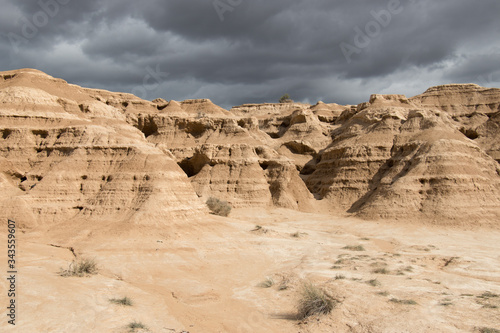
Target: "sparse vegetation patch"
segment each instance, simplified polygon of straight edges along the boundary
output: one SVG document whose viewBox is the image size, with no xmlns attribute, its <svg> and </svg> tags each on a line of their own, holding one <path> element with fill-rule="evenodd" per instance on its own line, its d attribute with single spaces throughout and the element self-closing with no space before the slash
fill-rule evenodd
<svg viewBox="0 0 500 333">
<path fill-rule="evenodd" d="M 327 314 L 331 312 L 335 306 L 336 301 L 321 288 L 316 286 L 309 282 L 303 284 L 301 292 L 301 297 L 298 304 L 298 318 L 303 319 L 313 315 Z"/>
<path fill-rule="evenodd" d="M 482 327 L 477 330 L 481 333 L 500 333 L 500 330 L 492 328 L 484 327 Z"/>
<path fill-rule="evenodd" d="M 118 299 L 115 298 L 108 300 L 112 303 L 120 305 L 128 306 L 132 306 L 133 304 L 133 303 L 131 299 L 127 297 L 125 297 Z"/>
<path fill-rule="evenodd" d="M 289 285 L 288 287 L 289 282 L 290 282 L 288 278 L 284 277 L 283 278 L 278 287 L 279 292 L 280 291 L 288 289 Z"/>
<path fill-rule="evenodd" d="M 75 276 L 80 277 L 97 274 L 98 270 L 97 265 L 94 259 L 86 258 L 82 258 L 72 262 L 67 269 L 61 269 L 59 274 L 64 277 Z"/>
<path fill-rule="evenodd" d="M 259 287 L 264 288 L 268 288 L 272 287 L 275 283 L 273 279 L 269 277 L 267 277 L 264 281 L 258 284 Z"/>
<path fill-rule="evenodd" d="M 218 198 L 210 197 L 206 202 L 207 205 L 210 210 L 213 214 L 226 217 L 230 214 L 232 207 L 226 201 L 222 201 Z"/>
<path fill-rule="evenodd" d="M 367 280 L 367 284 L 368 284 L 374 287 L 381 286 L 380 280 L 379 282 L 377 279 L 373 279 L 368 281 Z"/>
<path fill-rule="evenodd" d="M 365 248 L 361 245 L 348 245 L 342 248 L 344 249 L 354 251 L 365 251 Z"/>
<path fill-rule="evenodd" d="M 127 326 L 130 330 L 130 332 L 134 332 L 139 329 L 147 329 L 147 328 L 143 323 L 134 321 L 134 322 L 129 323 Z"/>
<path fill-rule="evenodd" d="M 388 274 L 391 272 L 385 268 L 378 268 L 376 269 L 375 269 L 371 272 L 378 274 Z"/>
<path fill-rule="evenodd" d="M 402 300 L 394 298 L 391 298 L 390 301 L 395 303 L 407 305 L 416 305 L 417 303 L 416 301 L 412 300 Z"/>
</svg>

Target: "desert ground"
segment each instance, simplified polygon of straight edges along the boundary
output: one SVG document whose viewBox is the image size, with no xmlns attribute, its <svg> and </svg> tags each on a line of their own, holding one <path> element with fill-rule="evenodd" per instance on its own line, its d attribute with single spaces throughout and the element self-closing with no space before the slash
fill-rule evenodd
<svg viewBox="0 0 500 333">
<path fill-rule="evenodd" d="M 480 328 L 500 328 L 500 231 L 491 229 L 424 226 L 398 221 L 365 221 L 322 214 L 302 213 L 285 209 L 238 209 L 227 218 L 211 215 L 195 220 L 162 227 L 135 227 L 127 225 L 105 224 L 56 225 L 47 229 L 19 232 L 19 303 L 17 325 L 13 327 L 2 320 L 1 332 L 129 332 L 128 323 L 141 322 L 148 328 L 144 332 L 478 332 Z M 297 320 L 297 305 L 303 281 L 309 281 L 326 289 L 338 302 L 330 314 Z M 98 274 L 86 277 L 62 277 L 58 273 L 75 259 L 70 247 L 78 257 L 94 258 L 98 265 Z M 125 297 L 132 299 L 132 306 L 112 304 L 109 299 Z M 348 245 L 362 245 L 363 251 L 344 249 Z M 261 284 L 270 278 L 275 283 L 267 288 Z M 6 282 L 2 281 L 2 298 L 5 294 Z M 403 304 L 396 301 L 413 301 L 417 304 Z M 6 241 L 4 232 L 0 241 Z"/>
</svg>

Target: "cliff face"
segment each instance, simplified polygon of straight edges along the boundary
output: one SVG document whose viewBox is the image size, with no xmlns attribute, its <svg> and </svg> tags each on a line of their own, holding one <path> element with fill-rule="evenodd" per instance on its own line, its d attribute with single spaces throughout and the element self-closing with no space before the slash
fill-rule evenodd
<svg viewBox="0 0 500 333">
<path fill-rule="evenodd" d="M 493 219 L 498 217 L 500 205 L 500 169 L 498 163 L 479 147 L 485 143 L 472 141 L 463 132 L 463 125 L 448 112 L 435 107 L 425 108 L 410 100 L 398 95 L 387 96 L 373 95 L 370 102 L 360 105 L 356 111 L 349 111 L 352 115 L 332 134 L 333 142 L 320 154 L 313 172 L 305 179 L 309 189 L 319 197 L 329 201 L 332 205 L 369 218 L 414 218 L 438 221 L 456 221 L 468 219 Z M 495 116 L 490 115 L 491 119 L 486 122 L 484 131 L 492 137 L 495 127 Z M 454 105 L 453 109 L 462 109 L 462 105 Z M 487 120 L 489 115 L 483 115 Z"/>
<path fill-rule="evenodd" d="M 451 84 L 447 85 L 432 87 L 422 94 L 412 98 L 411 101 L 422 107 L 435 108 L 445 111 L 452 116 L 457 116 L 470 115 L 475 113 L 492 114 L 500 111 L 500 89 L 496 88 L 484 88 L 475 84 Z"/>
<path fill-rule="evenodd" d="M 195 194 L 187 178 L 168 151 L 164 151 L 147 142 L 141 132 L 126 122 L 125 107 L 154 109 L 154 105 L 130 95 L 83 89 L 52 78 L 40 72 L 29 70 L 21 70 L 3 74 L 3 82 L 0 81 L 0 119 L 2 138 L 0 142 L 0 163 L 2 172 L 0 177 L 2 218 L 13 218 L 27 226 L 59 222 L 73 219 L 128 220 L 143 223 L 195 216 L 205 211 L 204 205 Z"/>
<path fill-rule="evenodd" d="M 299 103 L 242 105 L 227 111 L 206 99 L 179 102 L 160 99 L 149 102 L 128 94 L 81 88 L 33 69 L 0 73 L 0 201 L 2 218 L 16 218 L 27 226 L 77 219 L 121 220 L 139 223 L 166 223 L 173 219 L 185 219 L 207 213 L 203 201 L 212 196 L 227 200 L 235 207 L 282 207 L 310 211 L 318 209 L 318 201 L 339 212 L 348 212 L 371 218 L 399 218 L 434 220 L 493 220 L 499 217 L 500 197 L 500 136 L 500 89 L 488 89 L 473 85 L 449 85 L 431 88 L 423 94 L 409 99 L 401 95 L 373 95 L 369 102 L 356 106 L 319 103 L 313 106 Z"/>
</svg>

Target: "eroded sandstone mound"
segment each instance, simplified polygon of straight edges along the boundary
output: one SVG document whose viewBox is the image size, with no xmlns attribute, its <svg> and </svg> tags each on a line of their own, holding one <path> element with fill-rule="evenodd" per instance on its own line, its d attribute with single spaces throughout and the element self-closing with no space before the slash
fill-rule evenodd
<svg viewBox="0 0 500 333">
<path fill-rule="evenodd" d="M 5 82 L 0 82 L 0 129 L 2 137 L 0 142 L 1 174 L 0 178 L 2 217 L 14 219 L 27 226 L 84 218 L 161 223 L 170 219 L 195 216 L 205 211 L 204 206 L 195 194 L 187 178 L 172 158 L 170 153 L 162 150 L 147 142 L 140 131 L 126 123 L 126 108 L 154 107 L 150 103 L 140 100 L 133 96 L 79 88 L 34 70 L 20 70 L 2 74 Z"/>
<path fill-rule="evenodd" d="M 356 106 L 319 103 L 246 104 L 226 110 L 205 99 L 196 99 L 179 102 L 160 99 L 149 102 L 129 94 L 82 88 L 35 70 L 25 69 L 0 73 L 0 202 L 3 218 L 15 218 L 29 226 L 70 220 L 87 219 L 130 221 L 140 223 L 166 223 L 173 219 L 184 219 L 206 213 L 205 200 L 212 196 L 228 201 L 235 207 L 281 207 L 310 211 L 326 208 L 340 213 L 348 212 L 369 218 L 423 219 L 440 223 L 447 221 L 494 221 L 500 217 L 500 135 L 500 89 L 488 89 L 473 85 L 449 85 L 431 88 L 421 95 L 410 98 L 400 95 L 372 95 L 369 101 Z"/>
<path fill-rule="evenodd" d="M 423 108 L 402 96 L 396 95 L 388 96 L 372 95 L 370 102 L 359 106 L 357 111 L 333 134 L 333 143 L 320 154 L 314 171 L 305 180 L 312 192 L 336 205 L 355 213 L 371 218 L 416 218 L 439 221 L 486 218 L 492 220 L 499 216 L 500 198 L 500 171 L 498 163 L 475 143 L 460 131 L 460 123 L 456 122 L 449 113 L 435 109 Z"/>
</svg>

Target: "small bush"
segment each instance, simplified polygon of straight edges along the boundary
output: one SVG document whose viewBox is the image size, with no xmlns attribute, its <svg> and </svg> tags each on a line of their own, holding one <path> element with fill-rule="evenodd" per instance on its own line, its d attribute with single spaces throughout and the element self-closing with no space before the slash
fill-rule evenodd
<svg viewBox="0 0 500 333">
<path fill-rule="evenodd" d="M 208 207 L 214 215 L 215 214 L 221 216 L 227 217 L 230 213 L 232 208 L 226 201 L 222 201 L 216 198 L 210 197 L 206 202 L 206 203 Z"/>
<path fill-rule="evenodd" d="M 285 93 L 287 94 L 282 95 L 279 100 L 279 103 L 291 103 L 293 102 L 290 97 L 289 94 Z"/>
<path fill-rule="evenodd" d="M 97 265 L 94 259 L 82 258 L 74 261 L 69 265 L 68 269 L 61 270 L 60 275 L 65 277 L 72 276 L 82 277 L 88 275 L 92 275 L 97 274 L 98 270 Z"/>
<path fill-rule="evenodd" d="M 132 332 L 133 332 L 138 329 L 147 329 L 147 328 L 143 323 L 134 321 L 134 322 L 129 323 L 127 326 L 130 330 Z"/>
<path fill-rule="evenodd" d="M 272 278 L 268 277 L 264 281 L 258 284 L 259 287 L 264 288 L 269 288 L 273 286 L 275 282 L 274 281 Z"/>
<path fill-rule="evenodd" d="M 394 298 L 391 298 L 390 301 L 395 303 L 409 305 L 416 305 L 417 303 L 416 301 L 412 300 L 402 300 Z"/>
<path fill-rule="evenodd" d="M 279 291 L 286 290 L 289 288 L 290 278 L 285 276 L 282 276 L 282 278 L 280 284 L 278 285 L 278 289 Z"/>
<path fill-rule="evenodd" d="M 500 333 L 500 330 L 492 328 L 484 327 L 478 329 L 480 333 Z"/>
<path fill-rule="evenodd" d="M 367 281 L 367 285 L 368 284 L 374 287 L 381 286 L 381 284 L 377 279 L 374 279 Z"/>
<path fill-rule="evenodd" d="M 305 283 L 302 288 L 301 295 L 298 305 L 298 318 L 303 319 L 313 315 L 327 314 L 331 312 L 335 306 L 335 300 L 322 289 L 316 286 L 311 283 Z"/>
<path fill-rule="evenodd" d="M 500 296 L 497 294 L 495 294 L 489 291 L 487 291 L 482 294 L 482 295 L 476 297 L 481 298 L 495 298 Z"/>
<path fill-rule="evenodd" d="M 342 248 L 344 249 L 354 251 L 365 251 L 365 248 L 361 245 L 348 245 Z"/>
<path fill-rule="evenodd" d="M 341 274 L 337 274 L 335 277 L 335 280 L 345 279 L 346 277 L 345 276 Z"/>
<path fill-rule="evenodd" d="M 125 297 L 118 299 L 115 298 L 108 300 L 112 303 L 120 305 L 128 306 L 132 306 L 133 304 L 130 298 L 126 297 Z"/>
<path fill-rule="evenodd" d="M 371 272 L 378 274 L 389 274 L 390 271 L 385 268 L 378 268 L 376 269 Z"/>
<path fill-rule="evenodd" d="M 279 284 L 278 289 L 280 291 L 288 289 L 288 285 L 289 281 L 288 280 L 284 280 Z"/>
</svg>

